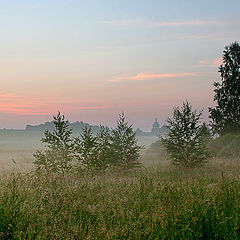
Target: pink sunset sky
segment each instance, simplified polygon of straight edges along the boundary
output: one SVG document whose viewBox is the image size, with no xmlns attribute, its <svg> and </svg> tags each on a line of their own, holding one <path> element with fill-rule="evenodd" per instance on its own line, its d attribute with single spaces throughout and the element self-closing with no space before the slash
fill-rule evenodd
<svg viewBox="0 0 240 240">
<path fill-rule="evenodd" d="M 24 0 L 20 1 L 5 1 L 0 3 L 0 25 L 1 29 L 0 48 L 0 128 L 24 128 L 28 124 L 38 124 L 51 120 L 58 110 L 71 121 L 83 121 L 92 124 L 99 124 L 113 126 L 120 113 L 124 112 L 128 121 L 136 128 L 150 130 L 155 117 L 159 119 L 161 125 L 171 116 L 172 108 L 180 104 L 187 99 L 198 110 L 204 110 L 203 119 L 208 121 L 208 107 L 214 105 L 213 98 L 213 82 L 220 80 L 218 69 L 222 62 L 221 56 L 225 46 L 240 39 L 240 28 L 238 18 L 239 1 L 200 1 L 181 2 L 176 0 L 163 3 L 155 0 L 146 1 L 128 0 L 105 1 L 45 0 L 37 2 Z"/>
</svg>

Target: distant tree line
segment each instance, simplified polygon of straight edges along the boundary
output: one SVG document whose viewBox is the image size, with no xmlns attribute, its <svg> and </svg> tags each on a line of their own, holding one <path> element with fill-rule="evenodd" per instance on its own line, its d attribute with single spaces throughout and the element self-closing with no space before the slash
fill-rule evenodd
<svg viewBox="0 0 240 240">
<path fill-rule="evenodd" d="M 91 127 L 91 129 L 95 135 L 100 129 L 100 127 L 95 125 L 94 126 L 87 123 L 85 123 L 82 121 L 75 121 L 77 122 L 69 123 L 69 128 L 71 128 L 73 133 L 80 134 L 78 133 L 83 132 L 83 129 L 87 127 Z M 53 131 L 55 129 L 55 125 L 53 121 L 49 122 L 45 122 L 44 124 L 34 125 L 26 125 L 26 126 L 25 130 L 34 131 L 47 131 L 45 130 Z"/>
</svg>

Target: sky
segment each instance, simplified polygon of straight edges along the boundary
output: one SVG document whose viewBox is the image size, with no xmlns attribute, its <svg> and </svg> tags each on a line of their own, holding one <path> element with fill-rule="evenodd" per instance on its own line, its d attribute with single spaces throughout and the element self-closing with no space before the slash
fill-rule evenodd
<svg viewBox="0 0 240 240">
<path fill-rule="evenodd" d="M 214 89 L 212 85 L 214 81 L 220 81 L 220 76 L 218 72 L 224 47 L 240 39 L 239 0 L 198 0 L 165 0 L 42 0 L 16 0 L 6 1 L 0 0 L 0 128 L 13 128 L 22 129 L 28 124 L 38 124 L 51 120 L 58 110 L 71 122 L 76 121 L 83 121 L 92 124 L 114 126 L 119 114 L 124 112 L 127 120 L 134 128 L 138 127 L 147 131 L 151 129 L 155 116 L 162 126 L 171 114 L 174 106 L 181 105 L 183 101 L 187 100 L 192 104 L 194 109 L 203 110 L 203 120 L 208 120 L 208 107 L 213 106 Z"/>
</svg>

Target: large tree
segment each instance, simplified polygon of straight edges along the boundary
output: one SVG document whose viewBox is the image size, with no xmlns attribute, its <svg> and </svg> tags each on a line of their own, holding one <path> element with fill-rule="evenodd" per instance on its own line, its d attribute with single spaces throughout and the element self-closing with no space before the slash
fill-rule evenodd
<svg viewBox="0 0 240 240">
<path fill-rule="evenodd" d="M 238 42 L 234 42 L 228 46 L 226 46 L 223 55 L 223 64 L 219 67 L 219 71 L 221 75 L 221 82 L 214 82 L 215 91 L 214 101 L 216 101 L 216 108 L 209 108 L 210 113 L 210 117 L 212 120 L 211 124 L 214 131 L 221 135 L 228 133 L 240 132 L 240 46 Z"/>
</svg>

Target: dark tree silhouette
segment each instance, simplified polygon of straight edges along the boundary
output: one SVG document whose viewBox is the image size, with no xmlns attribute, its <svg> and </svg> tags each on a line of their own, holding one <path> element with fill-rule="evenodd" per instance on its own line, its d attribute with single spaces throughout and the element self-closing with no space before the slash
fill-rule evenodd
<svg viewBox="0 0 240 240">
<path fill-rule="evenodd" d="M 228 133 L 233 133 L 240 132 L 240 46 L 238 42 L 235 42 L 226 47 L 223 53 L 223 64 L 219 67 L 219 71 L 221 75 L 221 82 L 214 82 L 215 89 L 214 91 L 215 93 L 214 100 L 217 104 L 215 108 L 209 108 L 212 129 L 217 133 L 221 135 Z"/>
</svg>

